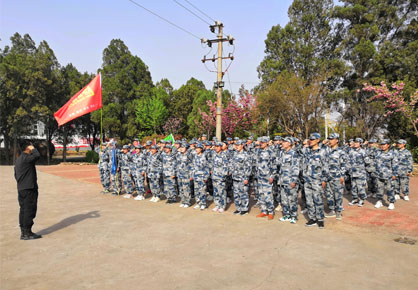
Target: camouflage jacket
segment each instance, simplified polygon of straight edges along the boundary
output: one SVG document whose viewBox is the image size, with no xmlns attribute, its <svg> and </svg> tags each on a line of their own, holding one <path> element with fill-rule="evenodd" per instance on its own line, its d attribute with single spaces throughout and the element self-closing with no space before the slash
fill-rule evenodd
<svg viewBox="0 0 418 290">
<path fill-rule="evenodd" d="M 236 180 L 248 180 L 251 174 L 252 168 L 251 158 L 249 154 L 244 150 L 240 151 L 242 152 L 236 151 L 235 151 L 229 163 L 229 171 L 231 174 L 233 179 Z"/>
<path fill-rule="evenodd" d="M 278 176 L 278 181 L 280 184 L 289 185 L 293 183 L 297 184 L 299 182 L 300 166 L 300 157 L 298 153 L 294 149 L 290 149 L 287 153 L 285 150 L 282 151 L 281 156 L 278 162 L 279 171 Z"/>
<path fill-rule="evenodd" d="M 413 170 L 413 163 L 412 154 L 406 149 L 402 149 L 404 150 L 398 150 L 396 151 L 397 169 L 396 176 L 406 176 L 407 173 L 411 173 Z"/>
</svg>

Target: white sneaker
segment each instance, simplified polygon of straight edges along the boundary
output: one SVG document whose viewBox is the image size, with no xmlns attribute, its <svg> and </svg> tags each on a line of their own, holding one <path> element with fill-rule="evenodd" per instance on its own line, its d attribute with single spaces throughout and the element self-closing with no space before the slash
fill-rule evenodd
<svg viewBox="0 0 418 290">
<path fill-rule="evenodd" d="M 218 211 L 219 213 L 223 213 L 224 211 L 223 207 L 222 209 L 221 207 Z"/>
<path fill-rule="evenodd" d="M 399 194 L 395 194 L 395 200 L 399 200 L 400 199 L 400 195 Z"/>
<path fill-rule="evenodd" d="M 390 203 L 388 207 L 388 210 L 392 210 L 395 209 L 394 203 Z"/>
<path fill-rule="evenodd" d="M 190 206 L 188 204 L 183 204 L 185 205 L 182 207 L 187 208 Z"/>
<path fill-rule="evenodd" d="M 155 197 L 154 196 L 148 201 L 153 202 L 154 202 Z"/>
<path fill-rule="evenodd" d="M 143 200 L 143 197 L 139 195 L 135 197 L 134 200 L 141 201 L 139 200 Z"/>
<path fill-rule="evenodd" d="M 207 206 L 201 205 L 200 208 L 200 210 L 204 210 L 206 207 Z"/>
<path fill-rule="evenodd" d="M 277 204 L 279 205 L 275 208 L 275 211 L 281 211 L 282 207 L 281 204 Z"/>
<path fill-rule="evenodd" d="M 218 206 L 214 206 L 216 207 L 212 209 L 213 212 L 217 212 L 219 209 L 219 207 Z"/>
<path fill-rule="evenodd" d="M 130 199 L 131 198 L 131 194 L 125 194 L 123 197 L 127 199 Z"/>
<path fill-rule="evenodd" d="M 383 206 L 382 201 L 378 200 L 375 205 L 375 208 L 379 208 Z"/>
<path fill-rule="evenodd" d="M 199 209 L 201 207 L 197 204 L 192 208 L 197 209 Z"/>
<path fill-rule="evenodd" d="M 160 201 L 160 198 L 159 197 L 155 197 L 154 202 L 156 203 Z"/>
<path fill-rule="evenodd" d="M 182 207 L 180 208 L 184 207 L 184 204 L 180 204 L 179 207 Z"/>
<path fill-rule="evenodd" d="M 407 201 L 409 201 L 409 196 L 404 196 L 404 200 Z"/>
</svg>

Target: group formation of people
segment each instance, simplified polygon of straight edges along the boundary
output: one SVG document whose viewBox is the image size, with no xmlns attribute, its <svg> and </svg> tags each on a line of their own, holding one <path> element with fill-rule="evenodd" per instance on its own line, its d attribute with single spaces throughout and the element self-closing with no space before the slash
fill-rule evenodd
<svg viewBox="0 0 418 290">
<path fill-rule="evenodd" d="M 215 138 L 209 142 L 204 134 L 199 140 L 193 139 L 188 142 L 184 139 L 173 142 L 161 140 L 155 146 L 150 140 L 141 145 L 138 139 L 120 149 L 115 142 L 103 143 L 99 151 L 99 166 L 101 181 L 104 188 L 103 193 L 112 193 L 118 195 L 123 192 L 125 198 L 133 198 L 139 201 L 144 200 L 147 193 L 151 194 L 150 202 L 159 202 L 164 195 L 168 204 L 177 203 L 180 199 L 180 207 L 189 208 L 195 200 L 194 209 L 206 210 L 208 198 L 215 202 L 214 212 L 224 212 L 229 202 L 233 200 L 235 204 L 235 215 L 248 215 L 251 193 L 256 201 L 254 207 L 261 209 L 258 218 L 274 219 L 275 211 L 283 211 L 279 221 L 296 223 L 298 218 L 298 201 L 300 200 L 302 211 L 308 215 L 306 226 L 324 227 L 324 217 L 342 219 L 344 190 L 353 197 L 348 205 L 362 207 L 369 195 L 377 200 L 375 208 L 384 206 L 384 194 L 387 195 L 388 209 L 393 211 L 397 199 L 409 200 L 409 177 L 413 170 L 412 154 L 405 148 L 407 141 L 400 139 L 393 145 L 388 138 L 378 142 L 375 138 L 365 142 L 360 138 L 352 139 L 346 144 L 340 146 L 340 136 L 336 132 L 321 142 L 320 133 L 313 133 L 301 143 L 297 138 L 276 136 L 273 140 L 266 136 L 254 139 L 250 136 L 247 140 L 227 138 L 223 143 Z M 328 211 L 325 214 L 324 195 Z"/>
</svg>

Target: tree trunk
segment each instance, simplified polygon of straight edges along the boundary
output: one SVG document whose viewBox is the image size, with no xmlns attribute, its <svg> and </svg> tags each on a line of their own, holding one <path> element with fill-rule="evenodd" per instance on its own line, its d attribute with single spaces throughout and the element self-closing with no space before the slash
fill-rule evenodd
<svg viewBox="0 0 418 290">
<path fill-rule="evenodd" d="M 13 149 L 13 165 L 15 165 L 16 158 L 17 148 L 17 136 L 15 132 L 14 134 Z"/>
<path fill-rule="evenodd" d="M 46 145 L 47 147 L 47 164 L 50 165 L 50 158 L 51 160 L 50 151 L 50 145 L 49 147 L 52 137 L 51 139 L 50 132 L 49 128 L 47 128 L 47 141 L 46 139 L 47 143 Z"/>
<path fill-rule="evenodd" d="M 10 163 L 10 140 L 9 135 L 5 134 L 4 133 L 4 137 L 5 153 L 5 161 L 8 166 Z"/>
<path fill-rule="evenodd" d="M 68 130 L 66 125 L 64 126 L 63 139 L 63 162 L 66 162 L 67 152 L 66 153 L 67 149 L 67 142 Z"/>
</svg>

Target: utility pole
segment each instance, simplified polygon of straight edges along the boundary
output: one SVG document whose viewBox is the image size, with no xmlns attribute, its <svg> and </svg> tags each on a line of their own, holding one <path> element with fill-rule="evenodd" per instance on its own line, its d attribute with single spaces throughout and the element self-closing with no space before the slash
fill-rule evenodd
<svg viewBox="0 0 418 290">
<path fill-rule="evenodd" d="M 215 33 L 215 28 L 219 28 L 218 29 L 217 39 L 209 40 L 203 37 L 201 40 L 202 43 L 207 43 L 209 47 L 212 47 L 212 43 L 218 43 L 218 53 L 217 57 L 213 56 L 213 58 L 206 59 L 206 55 L 202 60 L 202 62 L 210 61 L 214 62 L 217 61 L 217 81 L 214 86 L 217 90 L 217 97 L 216 120 L 216 136 L 219 141 L 221 140 L 222 130 L 222 90 L 224 86 L 224 82 L 222 81 L 224 73 L 222 69 L 222 59 L 229 59 L 234 60 L 234 55 L 230 54 L 226 57 L 222 57 L 223 47 L 223 42 L 228 41 L 232 46 L 234 39 L 232 36 L 228 35 L 227 38 L 223 38 L 223 25 L 221 21 L 216 21 L 214 25 L 209 26 L 212 33 Z"/>
<path fill-rule="evenodd" d="M 216 119 L 216 136 L 218 140 L 221 140 L 222 118 L 222 86 L 219 85 L 222 80 L 223 76 L 222 65 L 222 45 L 223 27 L 222 22 L 218 27 L 218 48 L 217 69 L 217 82 L 218 86 L 217 91 L 217 98 Z"/>
</svg>

